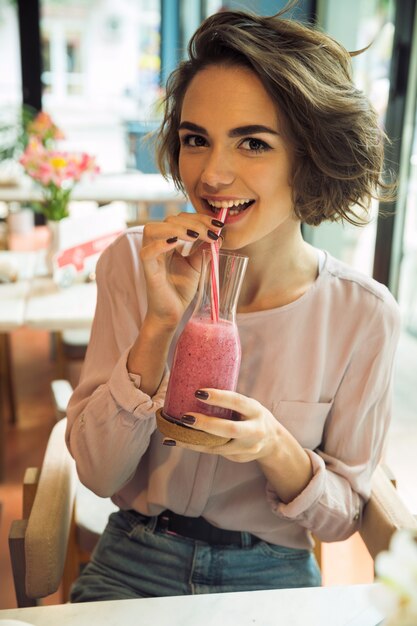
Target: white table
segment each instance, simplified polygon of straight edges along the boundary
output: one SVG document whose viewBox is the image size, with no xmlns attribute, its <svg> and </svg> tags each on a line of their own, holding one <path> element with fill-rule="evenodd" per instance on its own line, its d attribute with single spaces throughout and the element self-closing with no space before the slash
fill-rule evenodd
<svg viewBox="0 0 417 626">
<path fill-rule="evenodd" d="M 0 275 L 5 278 L 14 274 L 15 281 L 7 282 L 0 282 L 0 332 L 8 332 L 23 325 L 25 317 L 25 313 L 26 301 L 30 288 L 31 281 L 35 273 L 38 260 L 38 253 L 34 252 L 20 252 L 0 251 Z"/>
<path fill-rule="evenodd" d="M 2 619 L 16 619 L 38 626 L 157 626 L 218 626 L 223 624 L 229 626 L 376 626 L 384 617 L 373 605 L 370 599 L 370 585 L 354 585 L 349 586 L 250 592 L 115 601 L 62 605 L 0 611 L 0 626 Z"/>
<path fill-rule="evenodd" d="M 18 280 L 14 282 L 0 284 L 0 449 L 0 481 L 3 477 L 5 420 L 4 407 L 4 398 L 8 399 L 12 424 L 16 419 L 16 409 L 14 387 L 12 377 L 12 363 L 9 332 L 24 326 L 58 333 L 70 329 L 90 329 L 94 315 L 96 302 L 96 283 L 73 283 L 70 287 L 62 288 L 57 286 L 50 277 L 36 277 L 37 269 L 43 265 L 44 251 L 41 252 L 0 252 L 0 266 L 6 267 L 5 263 L 16 270 Z"/>
<path fill-rule="evenodd" d="M 95 281 L 88 283 L 84 282 L 80 283 L 74 282 L 70 287 L 58 287 L 50 277 L 33 278 L 27 293 L 24 319 L 24 323 L 26 327 L 58 332 L 70 329 L 90 329 L 95 311 L 97 290 Z"/>
<path fill-rule="evenodd" d="M 0 284 L 0 332 L 8 332 L 19 327 L 24 323 L 25 313 L 25 304 L 27 295 L 30 288 L 30 281 L 21 281 L 17 283 Z"/>
</svg>

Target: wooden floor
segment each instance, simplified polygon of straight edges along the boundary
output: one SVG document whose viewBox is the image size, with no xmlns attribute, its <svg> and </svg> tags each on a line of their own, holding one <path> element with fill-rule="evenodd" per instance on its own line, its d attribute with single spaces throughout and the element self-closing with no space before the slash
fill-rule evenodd
<svg viewBox="0 0 417 626">
<path fill-rule="evenodd" d="M 16 607 L 16 603 L 9 560 L 7 538 L 11 520 L 21 516 L 21 491 L 20 484 L 26 467 L 40 465 L 49 433 L 55 422 L 54 412 L 49 382 L 56 377 L 55 365 L 50 356 L 50 338 L 46 332 L 22 330 L 12 333 L 12 348 L 16 394 L 18 401 L 18 423 L 14 426 L 9 425 L 6 434 L 6 478 L 0 485 L 0 502 L 2 506 L 2 513 L 0 531 L 0 609 Z M 324 584 L 364 583 L 372 581 L 373 575 L 372 562 L 357 534 L 348 541 L 325 546 L 323 559 Z M 75 384 L 80 370 L 75 367 L 70 372 L 71 383 Z M 58 603 L 60 599 L 57 593 L 44 602 L 50 604 Z"/>
</svg>

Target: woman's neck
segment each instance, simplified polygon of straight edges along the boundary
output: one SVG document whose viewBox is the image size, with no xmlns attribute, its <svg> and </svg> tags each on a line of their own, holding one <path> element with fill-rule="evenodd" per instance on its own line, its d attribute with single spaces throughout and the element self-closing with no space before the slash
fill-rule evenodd
<svg viewBox="0 0 417 626">
<path fill-rule="evenodd" d="M 250 258 L 243 283 L 238 305 L 238 312 L 250 312 L 275 308 L 288 304 L 300 298 L 315 281 L 318 273 L 318 260 L 316 250 L 303 240 L 300 227 L 287 230 L 284 234 L 280 228 L 259 241 L 240 250 L 241 254 L 245 254 Z"/>
</svg>

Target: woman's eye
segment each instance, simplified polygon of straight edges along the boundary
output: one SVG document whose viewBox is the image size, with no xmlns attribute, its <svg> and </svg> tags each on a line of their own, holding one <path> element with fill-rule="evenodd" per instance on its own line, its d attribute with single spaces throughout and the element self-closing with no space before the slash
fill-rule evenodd
<svg viewBox="0 0 417 626">
<path fill-rule="evenodd" d="M 197 135 L 184 135 L 186 136 L 182 136 L 181 141 L 182 145 L 192 147 L 201 147 L 206 145 L 207 143 L 205 138 L 201 136 Z"/>
<path fill-rule="evenodd" d="M 249 138 L 242 141 L 241 146 L 246 150 L 259 153 L 270 149 L 270 146 L 265 142 L 259 139 L 253 138 Z"/>
</svg>

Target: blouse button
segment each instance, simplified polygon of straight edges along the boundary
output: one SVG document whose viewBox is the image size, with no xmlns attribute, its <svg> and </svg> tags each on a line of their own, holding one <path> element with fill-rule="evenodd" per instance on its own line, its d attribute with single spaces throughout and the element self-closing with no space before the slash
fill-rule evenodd
<svg viewBox="0 0 417 626">
<path fill-rule="evenodd" d="M 353 519 L 354 521 L 358 521 L 360 516 L 358 512 L 354 515 Z"/>
</svg>

